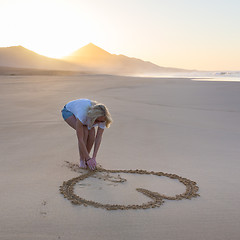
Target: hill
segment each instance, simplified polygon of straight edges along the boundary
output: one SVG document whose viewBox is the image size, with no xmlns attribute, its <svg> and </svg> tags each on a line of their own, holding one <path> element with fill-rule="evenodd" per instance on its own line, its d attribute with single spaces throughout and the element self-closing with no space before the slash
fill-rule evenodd
<svg viewBox="0 0 240 240">
<path fill-rule="evenodd" d="M 85 68 L 89 68 L 93 69 L 98 72 L 116 74 L 136 74 L 157 73 L 170 72 L 174 72 L 189 71 L 182 69 L 161 67 L 155 64 L 135 58 L 132 58 L 122 55 L 111 54 L 108 52 L 91 43 L 63 58 L 64 60 L 75 64 L 79 64 L 85 67 Z"/>
<path fill-rule="evenodd" d="M 46 57 L 29 50 L 21 46 L 13 46 L 11 47 L 4 47 L 0 48 L 0 66 L 19 68 L 28 68 L 41 69 L 62 70 L 71 70 L 73 71 L 82 70 L 80 66 L 72 63 L 66 62 L 62 60 L 51 58 Z"/>
<path fill-rule="evenodd" d="M 43 70 L 68 71 L 74 71 L 88 73 L 92 73 L 111 74 L 120 75 L 159 74 L 169 72 L 176 72 L 189 71 L 182 69 L 161 67 L 155 64 L 135 58 L 131 58 L 123 55 L 112 54 L 91 43 L 66 56 L 62 59 L 49 58 L 36 53 L 21 46 L 4 47 L 0 48 L 0 67 L 5 67 L 18 68 L 13 71 L 20 74 L 28 72 L 30 74 L 47 74 L 48 71 L 43 72 Z M 26 69 L 23 71 L 19 70 L 20 67 Z M 2 68 L 1 72 L 7 72 Z M 34 69 L 34 71 L 29 71 L 29 69 Z M 42 70 L 40 72 L 36 70 Z M 54 72 L 50 73 L 54 75 Z"/>
</svg>

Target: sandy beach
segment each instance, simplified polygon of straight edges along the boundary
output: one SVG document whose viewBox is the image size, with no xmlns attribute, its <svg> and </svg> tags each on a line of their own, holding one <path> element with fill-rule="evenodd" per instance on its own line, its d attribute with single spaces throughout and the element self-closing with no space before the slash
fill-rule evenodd
<svg viewBox="0 0 240 240">
<path fill-rule="evenodd" d="M 240 236 L 239 184 L 240 126 L 240 82 L 209 82 L 180 78 L 145 78 L 104 75 L 78 75 L 74 76 L 0 76 L 0 104 L 1 108 L 0 123 L 0 191 L 0 239 L 9 240 L 51 240 L 55 239 L 112 240 L 153 240 L 157 239 L 172 240 L 238 240 Z M 105 130 L 101 146 L 96 160 L 104 169 L 136 169 L 173 174 L 195 181 L 199 189 L 200 198 L 178 200 L 166 200 L 160 207 L 145 209 L 114 210 L 110 211 L 92 206 L 74 205 L 58 191 L 63 182 L 83 174 L 84 170 L 72 171 L 66 161 L 76 165 L 79 161 L 76 133 L 62 120 L 61 109 L 66 103 L 77 98 L 89 98 L 105 104 L 109 109 L 114 121 L 110 128 Z M 87 199 L 106 204 L 140 204 L 149 201 L 148 197 L 138 192 L 135 188 L 145 188 L 158 193 L 173 196 L 185 192 L 185 186 L 178 181 L 167 177 L 124 173 L 111 173 L 104 182 L 105 173 L 97 173 L 95 177 L 87 178 L 75 185 L 75 193 Z M 112 178 L 117 179 L 122 178 L 128 181 L 121 182 L 108 180 Z"/>
</svg>

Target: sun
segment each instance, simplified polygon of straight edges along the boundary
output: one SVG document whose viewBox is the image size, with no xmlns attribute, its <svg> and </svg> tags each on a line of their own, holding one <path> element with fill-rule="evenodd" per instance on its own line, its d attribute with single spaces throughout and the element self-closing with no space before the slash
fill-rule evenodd
<svg viewBox="0 0 240 240">
<path fill-rule="evenodd" d="M 71 1 L 56 0 L 48 1 L 44 0 L 38 1 L 22 0 L 24 1 L 15 1 L 14 3 L 3 6 L 3 14 L 0 19 L 7 21 L 5 32 L 7 32 L 7 38 L 5 39 L 6 45 L 21 45 L 42 55 L 55 58 L 60 58 L 67 55 L 95 39 L 98 31 L 93 24 L 94 19 L 89 17 L 82 7 L 77 8 L 72 5 Z M 9 16 L 9 11 L 14 18 Z M 5 42 L 2 37 L 2 42 Z"/>
</svg>

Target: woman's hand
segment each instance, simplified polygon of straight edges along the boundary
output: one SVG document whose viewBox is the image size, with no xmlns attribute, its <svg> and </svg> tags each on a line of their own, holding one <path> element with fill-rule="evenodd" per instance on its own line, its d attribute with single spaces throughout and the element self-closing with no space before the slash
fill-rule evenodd
<svg viewBox="0 0 240 240">
<path fill-rule="evenodd" d="M 88 166 L 91 170 L 94 170 L 96 167 L 96 159 L 95 158 L 91 158 L 88 160 L 86 160 L 86 162 Z"/>
</svg>

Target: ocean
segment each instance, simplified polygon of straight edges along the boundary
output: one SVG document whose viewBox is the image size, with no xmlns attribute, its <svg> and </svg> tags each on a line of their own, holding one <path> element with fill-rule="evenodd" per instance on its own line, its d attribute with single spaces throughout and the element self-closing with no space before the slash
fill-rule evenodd
<svg viewBox="0 0 240 240">
<path fill-rule="evenodd" d="M 192 80 L 197 81 L 229 81 L 240 82 L 240 71 L 194 71 L 190 72 L 186 72 L 166 73 L 156 75 L 156 74 L 141 75 L 141 77 L 158 77 L 177 78 L 192 78 Z"/>
</svg>

